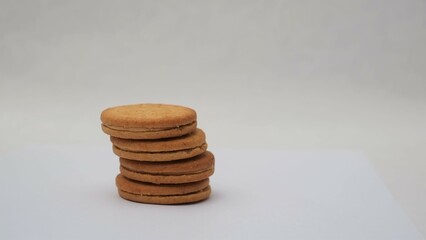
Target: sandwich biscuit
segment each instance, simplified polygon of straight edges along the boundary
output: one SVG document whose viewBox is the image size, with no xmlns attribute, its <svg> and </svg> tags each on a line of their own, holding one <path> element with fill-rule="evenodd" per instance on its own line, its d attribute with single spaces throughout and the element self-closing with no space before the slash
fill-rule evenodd
<svg viewBox="0 0 426 240">
<path fill-rule="evenodd" d="M 195 130 L 197 125 L 196 118 L 196 112 L 190 108 L 176 105 L 162 104 L 134 104 L 114 107 L 106 109 L 101 113 L 102 129 L 106 134 L 119 138 L 132 139 L 157 139 L 181 136 L 189 133 Z"/>
<path fill-rule="evenodd" d="M 116 178 L 116 183 L 119 195 L 123 198 L 132 201 L 145 203 L 162 204 L 178 204 L 196 202 L 206 199 L 210 196 L 211 190 L 209 184 L 209 179 L 207 179 L 197 182 L 181 184 L 154 184 L 139 182 L 128 179 L 119 174 Z"/>
<path fill-rule="evenodd" d="M 121 158 L 120 159 L 120 171 L 123 176 L 127 178 L 139 181 L 160 184 L 176 184 L 200 181 L 209 177 L 214 174 L 214 156 L 211 152 L 207 151 L 206 152 L 197 156 L 187 159 L 163 162 L 153 162 L 137 161 Z"/>
<path fill-rule="evenodd" d="M 207 148 L 207 145 L 204 132 L 200 129 L 197 129 L 190 134 L 180 137 L 157 140 L 138 140 L 117 138 L 112 136 L 110 138 L 113 145 L 113 151 L 117 156 L 131 160 L 148 161 L 168 161 L 184 159 L 196 156 L 205 152 Z"/>
</svg>

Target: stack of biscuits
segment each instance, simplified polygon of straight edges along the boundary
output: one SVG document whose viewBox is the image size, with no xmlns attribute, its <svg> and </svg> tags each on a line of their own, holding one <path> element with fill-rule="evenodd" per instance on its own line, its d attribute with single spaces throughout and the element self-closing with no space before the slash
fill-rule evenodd
<svg viewBox="0 0 426 240">
<path fill-rule="evenodd" d="M 211 191 L 208 178 L 214 173 L 214 155 L 207 150 L 206 138 L 203 131 L 197 127 L 197 116 L 195 111 L 187 107 L 163 104 L 135 104 L 108 108 L 101 113 L 102 130 L 109 135 L 113 146 L 113 152 L 119 157 L 120 165 L 120 173 L 116 178 L 116 185 L 120 196 L 125 199 L 136 202 L 158 204 L 178 204 L 196 202 L 207 199 L 210 195 Z"/>
</svg>

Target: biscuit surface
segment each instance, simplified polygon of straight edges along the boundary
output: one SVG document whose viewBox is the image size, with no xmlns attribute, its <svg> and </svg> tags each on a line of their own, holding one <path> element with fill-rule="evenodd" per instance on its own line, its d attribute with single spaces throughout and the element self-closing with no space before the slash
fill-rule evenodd
<svg viewBox="0 0 426 240">
<path fill-rule="evenodd" d="M 162 104 L 134 104 L 114 107 L 106 109 L 101 113 L 102 129 L 104 132 L 112 136 L 130 139 L 155 139 L 179 136 L 190 133 L 196 129 L 196 112 L 190 108 L 176 105 Z"/>
</svg>

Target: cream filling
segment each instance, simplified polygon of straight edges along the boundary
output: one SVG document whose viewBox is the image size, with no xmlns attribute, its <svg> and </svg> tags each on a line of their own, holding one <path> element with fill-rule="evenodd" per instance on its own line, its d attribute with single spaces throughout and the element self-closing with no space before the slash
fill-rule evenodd
<svg viewBox="0 0 426 240">
<path fill-rule="evenodd" d="M 122 165 L 121 166 L 121 167 L 128 171 L 139 174 L 145 174 L 155 176 L 181 176 L 194 175 L 202 173 L 207 172 L 213 169 L 211 166 L 210 168 L 203 170 L 190 172 L 172 173 L 165 172 L 163 173 L 152 173 L 148 172 L 140 171 L 139 172 L 128 168 Z"/>
<path fill-rule="evenodd" d="M 121 131 L 134 132 L 158 132 L 176 129 L 181 129 L 196 124 L 196 121 L 190 123 L 167 128 L 147 128 L 129 127 L 129 128 L 114 126 L 103 124 L 102 125 L 106 128 L 113 130 Z"/>
</svg>

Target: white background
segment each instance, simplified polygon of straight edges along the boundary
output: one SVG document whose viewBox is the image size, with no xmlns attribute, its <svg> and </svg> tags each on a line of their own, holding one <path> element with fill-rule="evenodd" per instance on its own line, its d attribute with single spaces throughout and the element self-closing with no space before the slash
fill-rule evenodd
<svg viewBox="0 0 426 240">
<path fill-rule="evenodd" d="M 88 144 L 109 146 L 108 137 L 101 132 L 99 116 L 102 109 L 115 105 L 143 102 L 157 102 L 187 105 L 197 109 L 200 126 L 206 131 L 209 144 L 215 147 L 279 149 L 296 148 L 346 148 L 363 150 L 375 166 L 391 192 L 420 230 L 426 234 L 426 155 L 424 150 L 426 143 L 426 2 L 418 0 L 381 1 L 377 0 L 357 1 L 105 1 L 2 1 L 0 6 L 0 155 L 33 143 Z"/>
</svg>

